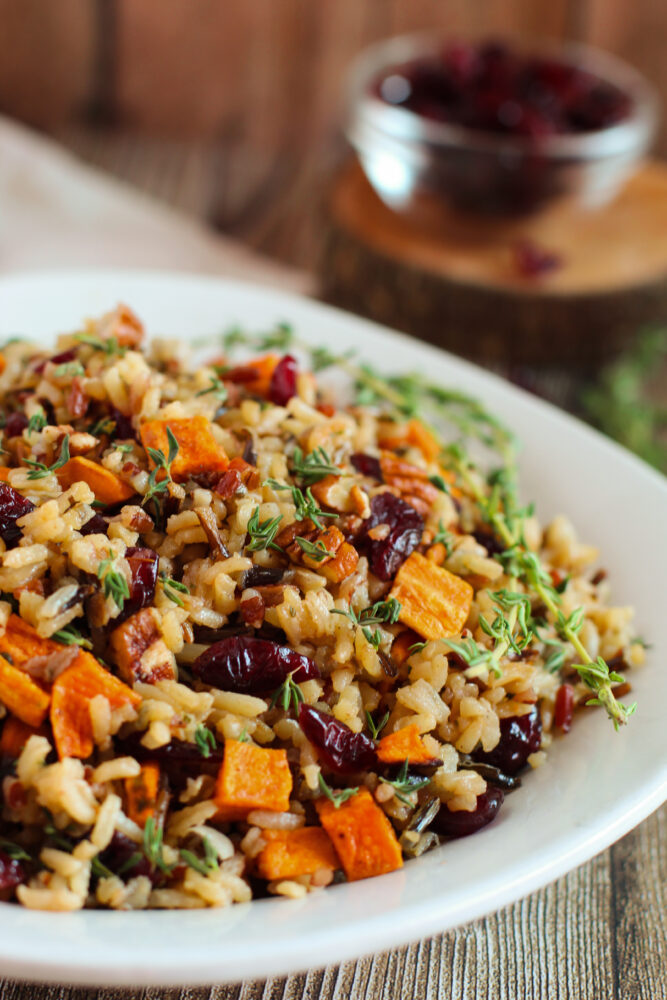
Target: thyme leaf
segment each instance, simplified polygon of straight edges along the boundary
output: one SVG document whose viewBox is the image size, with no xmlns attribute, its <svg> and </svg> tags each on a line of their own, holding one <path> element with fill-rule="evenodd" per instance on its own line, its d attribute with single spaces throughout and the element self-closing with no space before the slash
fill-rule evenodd
<svg viewBox="0 0 667 1000">
<path fill-rule="evenodd" d="M 318 775 L 318 781 L 320 789 L 325 796 L 331 801 L 337 810 L 341 805 L 355 795 L 359 790 L 359 786 L 351 787 L 334 791 L 327 783 L 320 771 Z"/>
<path fill-rule="evenodd" d="M 264 550 L 270 548 L 278 551 L 282 551 L 281 547 L 276 544 L 274 540 L 278 532 L 280 524 L 282 520 L 282 515 L 260 522 L 259 517 L 259 506 L 257 506 L 254 511 L 248 522 L 247 529 L 251 541 L 245 547 L 251 552 Z"/>
<path fill-rule="evenodd" d="M 28 480 L 36 480 L 41 479 L 63 467 L 70 459 L 69 444 L 69 435 L 63 436 L 59 458 L 49 468 L 43 463 L 30 459 L 26 459 L 26 464 L 30 466 L 30 470 L 27 474 Z"/>
<path fill-rule="evenodd" d="M 294 682 L 293 678 L 294 670 L 288 674 L 285 681 L 276 690 L 271 697 L 270 707 L 275 708 L 278 704 L 286 713 L 292 706 L 296 714 L 300 704 L 304 701 L 304 697 L 298 684 Z"/>
<path fill-rule="evenodd" d="M 200 724 L 197 728 L 194 735 L 194 741 L 203 758 L 208 758 L 217 746 L 216 738 L 213 732 L 204 724 Z"/>
<path fill-rule="evenodd" d="M 190 594 L 189 588 L 181 582 L 169 577 L 163 571 L 159 575 L 165 596 L 180 607 L 184 607 L 184 603 L 180 596 L 181 593 Z"/>
<path fill-rule="evenodd" d="M 406 759 L 398 773 L 396 779 L 392 780 L 383 777 L 379 778 L 381 782 L 390 786 L 394 789 L 395 795 L 400 801 L 409 806 L 415 805 L 408 796 L 424 788 L 430 784 L 431 778 L 422 778 L 410 776 L 408 772 L 409 761 Z"/>
<path fill-rule="evenodd" d="M 334 518 L 339 515 L 320 510 L 309 486 L 303 491 L 296 486 L 280 483 L 276 480 L 271 478 L 266 481 L 265 485 L 276 491 L 289 491 L 295 506 L 295 519 L 300 521 L 310 519 L 316 527 L 322 529 L 323 525 L 319 519 L 323 517 Z"/>
<path fill-rule="evenodd" d="M 305 455 L 300 448 L 295 447 L 292 458 L 292 475 L 300 479 L 305 486 L 310 486 L 330 475 L 339 477 L 343 470 L 332 464 L 328 454 L 322 447 L 317 447 L 311 452 Z"/>
<path fill-rule="evenodd" d="M 101 582 L 104 595 L 107 598 L 111 597 L 114 601 L 118 608 L 122 611 L 124 606 L 125 600 L 130 598 L 129 585 L 124 574 L 112 566 L 116 556 L 112 549 L 109 549 L 109 553 L 107 557 L 101 561 L 97 571 L 97 575 Z"/>
</svg>

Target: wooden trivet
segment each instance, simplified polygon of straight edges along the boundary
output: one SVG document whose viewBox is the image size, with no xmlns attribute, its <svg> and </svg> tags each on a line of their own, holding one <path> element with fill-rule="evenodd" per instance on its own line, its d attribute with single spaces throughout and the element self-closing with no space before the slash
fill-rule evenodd
<svg viewBox="0 0 667 1000">
<path fill-rule="evenodd" d="M 530 216 L 512 220 L 470 217 L 439 209 L 437 228 L 420 229 L 385 206 L 370 186 L 357 162 L 350 162 L 336 176 L 328 203 L 329 230 L 321 270 L 322 296 L 325 300 L 464 355 L 497 363 L 571 363 L 581 367 L 594 365 L 624 349 L 644 326 L 667 321 L 667 165 L 648 161 L 609 206 L 589 211 L 562 201 Z M 539 276 L 527 277 L 519 270 L 518 257 L 526 249 L 558 257 L 559 265 Z"/>
</svg>

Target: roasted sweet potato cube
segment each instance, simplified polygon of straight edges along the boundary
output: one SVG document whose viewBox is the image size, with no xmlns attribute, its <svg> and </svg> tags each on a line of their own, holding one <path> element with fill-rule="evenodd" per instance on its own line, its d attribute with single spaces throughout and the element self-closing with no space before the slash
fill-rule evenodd
<svg viewBox="0 0 667 1000">
<path fill-rule="evenodd" d="M 331 838 L 348 880 L 353 881 L 391 872 L 403 865 L 401 849 L 390 822 L 382 810 L 375 802 L 367 789 L 363 788 L 338 807 L 329 799 L 323 798 L 316 800 L 316 806 L 321 823 Z"/>
<path fill-rule="evenodd" d="M 42 724 L 48 712 L 50 700 L 50 695 L 42 688 L 27 674 L 17 667 L 9 663 L 4 657 L 0 655 L 0 702 L 5 705 L 8 710 L 29 726 L 37 728 Z"/>
<path fill-rule="evenodd" d="M 223 820 L 243 819 L 253 809 L 263 809 L 281 812 L 288 811 L 292 780 L 285 749 L 276 750 L 261 748 L 249 743 L 226 739 L 223 761 L 217 779 L 215 800 L 219 808 L 218 819 Z"/>
<path fill-rule="evenodd" d="M 432 765 L 440 763 L 426 748 L 420 736 L 418 726 L 413 723 L 381 738 L 377 745 L 377 754 L 380 761 L 385 764 L 402 764 L 407 760 L 410 765 Z"/>
<path fill-rule="evenodd" d="M 392 644 L 390 654 L 393 661 L 400 667 L 411 655 L 410 649 L 416 644 L 422 641 L 420 636 L 413 629 L 405 629 L 395 638 Z"/>
<path fill-rule="evenodd" d="M 160 769 L 158 763 L 148 762 L 141 766 L 141 770 L 138 775 L 124 779 L 125 803 L 125 814 L 138 825 L 143 828 L 148 818 L 155 815 L 157 807 L 160 785 Z"/>
<path fill-rule="evenodd" d="M 171 466 L 171 475 L 176 482 L 182 482 L 191 477 L 206 476 L 211 482 L 215 482 L 229 466 L 229 460 L 223 448 L 217 441 L 212 432 L 210 423 L 203 415 L 189 418 L 162 420 L 147 420 L 141 426 L 140 431 L 142 443 L 145 449 L 152 448 L 158 450 L 164 455 L 168 456 L 169 446 L 167 427 L 171 430 L 179 446 L 179 450 Z"/>
<path fill-rule="evenodd" d="M 416 631 L 425 639 L 430 640 L 453 636 L 459 633 L 466 623 L 472 602 L 473 588 L 468 582 L 432 562 L 417 552 L 413 552 L 398 571 L 390 595 L 401 603 L 400 621 Z"/>
<path fill-rule="evenodd" d="M 5 720 L 0 737 L 0 755 L 14 759 L 19 757 L 28 739 L 33 735 L 48 736 L 48 727 L 44 724 L 38 727 L 30 726 L 14 715 L 9 715 Z"/>
<path fill-rule="evenodd" d="M 135 490 L 118 476 L 97 462 L 92 461 L 84 457 L 78 456 L 70 459 L 56 474 L 62 489 L 66 489 L 76 482 L 83 481 L 87 483 L 95 495 L 96 499 L 102 503 L 111 505 L 123 502 L 135 494 Z"/>
<path fill-rule="evenodd" d="M 279 355 L 270 353 L 261 357 L 247 361 L 243 365 L 237 366 L 224 373 L 223 379 L 237 384 L 241 384 L 249 394 L 259 396 L 264 398 L 268 397 L 273 372 L 280 359 Z"/>
<path fill-rule="evenodd" d="M 268 880 L 288 879 L 303 875 L 312 874 L 321 868 L 336 869 L 340 867 L 340 862 L 327 833 L 322 827 L 312 826 L 289 831 L 265 830 L 263 836 L 267 843 L 256 859 L 258 875 Z"/>
<path fill-rule="evenodd" d="M 175 676 L 173 658 L 163 641 L 150 608 L 143 608 L 114 629 L 111 634 L 110 643 L 120 675 L 129 685 L 139 681 L 146 683 L 155 683 L 160 680 L 172 680 Z"/>
<path fill-rule="evenodd" d="M 92 698 L 100 694 L 107 699 L 112 711 L 125 707 L 137 709 L 141 701 L 140 696 L 106 670 L 92 655 L 81 650 L 72 664 L 60 674 L 53 684 L 50 716 L 55 742 L 59 757 L 76 757 L 84 759 L 90 756 L 94 748 L 93 733 L 89 707 Z"/>
<path fill-rule="evenodd" d="M 0 655 L 4 656 L 11 664 L 20 667 L 33 657 L 45 656 L 62 651 L 63 645 L 51 639 L 39 636 L 34 627 L 16 614 L 12 614 L 9 618 L 5 630 L 0 636 Z"/>
</svg>

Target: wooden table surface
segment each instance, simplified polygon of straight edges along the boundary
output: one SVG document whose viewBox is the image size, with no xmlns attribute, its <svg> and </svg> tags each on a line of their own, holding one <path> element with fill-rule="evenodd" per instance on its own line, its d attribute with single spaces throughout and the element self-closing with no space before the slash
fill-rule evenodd
<svg viewBox="0 0 667 1000">
<path fill-rule="evenodd" d="M 411 945 L 344 964 L 289 977 L 225 986 L 141 990 L 81 989 L 65 985 L 41 986 L 2 980 L 0 994 L 3 1000 L 120 1000 L 129 996 L 151 1000 L 363 1000 L 564 1000 L 667 1000 L 667 806 L 661 808 L 622 840 L 586 864 L 531 896 L 486 918 Z M 251 247 L 302 267 L 311 267 L 319 250 L 321 187 L 313 179 L 326 173 L 327 163 L 266 163 L 260 152 L 231 146 L 201 146 L 142 139 L 116 133 L 76 131 L 60 136 L 80 156 L 179 208 L 212 221 Z M 549 396 L 566 404 L 573 392 L 561 379 L 547 387 Z"/>
</svg>

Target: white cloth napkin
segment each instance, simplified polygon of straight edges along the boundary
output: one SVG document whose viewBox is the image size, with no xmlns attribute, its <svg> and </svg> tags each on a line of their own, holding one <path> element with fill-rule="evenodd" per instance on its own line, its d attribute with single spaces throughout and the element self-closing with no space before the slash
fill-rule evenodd
<svg viewBox="0 0 667 1000">
<path fill-rule="evenodd" d="M 0 115 L 0 272 L 75 267 L 118 267 L 180 270 L 244 278 L 307 294 L 311 289 L 312 278 L 303 273 L 274 263 L 247 250 L 242 245 L 219 236 L 205 226 L 85 164 L 49 140 Z"/>
</svg>

